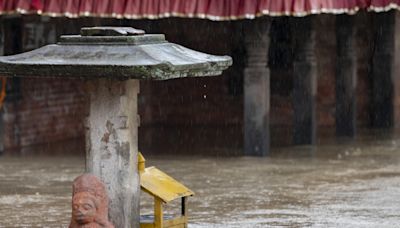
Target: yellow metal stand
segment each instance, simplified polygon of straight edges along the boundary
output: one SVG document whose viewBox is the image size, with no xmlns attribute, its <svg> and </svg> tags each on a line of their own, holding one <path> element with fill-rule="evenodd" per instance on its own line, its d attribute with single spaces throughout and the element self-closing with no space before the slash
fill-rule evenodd
<svg viewBox="0 0 400 228">
<path fill-rule="evenodd" d="M 187 214 L 187 197 L 195 195 L 192 191 L 163 172 L 154 167 L 145 168 L 145 158 L 139 153 L 138 165 L 141 181 L 141 189 L 154 197 L 154 215 L 149 215 L 141 216 L 140 227 L 143 228 L 187 228 L 188 219 Z M 163 205 L 179 198 L 182 200 L 181 207 L 181 216 L 175 217 L 165 216 L 163 212 Z"/>
</svg>

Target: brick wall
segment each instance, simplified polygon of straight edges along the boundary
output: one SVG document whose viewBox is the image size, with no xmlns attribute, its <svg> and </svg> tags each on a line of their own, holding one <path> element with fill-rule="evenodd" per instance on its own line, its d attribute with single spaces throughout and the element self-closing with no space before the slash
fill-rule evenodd
<svg viewBox="0 0 400 228">
<path fill-rule="evenodd" d="M 142 81 L 139 97 L 139 111 L 141 118 L 141 125 L 139 129 L 139 148 L 146 153 L 189 153 L 206 154 L 211 153 L 221 155 L 238 153 L 242 144 L 242 123 L 243 115 L 242 110 L 243 104 L 241 91 L 235 91 L 235 87 L 242 87 L 241 81 L 235 81 L 237 74 L 241 75 L 237 68 L 233 67 L 225 72 L 222 76 L 214 77 L 196 78 L 162 81 Z M 218 23 L 204 20 L 165 19 L 157 22 L 155 26 L 144 28 L 148 31 L 154 33 L 165 33 L 168 41 L 178 43 L 192 49 L 212 54 L 223 55 L 230 55 L 234 50 L 239 48 L 237 39 L 241 36 L 240 30 L 236 30 L 237 24 L 229 22 Z M 132 21 L 128 26 L 140 27 L 137 21 Z"/>
<path fill-rule="evenodd" d="M 64 79 L 55 79 L 49 78 L 43 79 L 24 78 L 20 79 L 9 79 L 8 84 L 7 99 L 3 108 L 4 140 L 4 149 L 14 149 L 28 146 L 54 143 L 73 139 L 83 141 L 83 109 L 85 106 L 85 101 L 82 81 L 78 80 Z M 4 20 L 5 42 L 5 51 L 7 55 L 13 54 L 34 49 L 47 44 L 56 42 L 60 27 L 57 26 L 58 20 L 52 20 L 48 18 L 34 17 L 24 17 Z"/>
<path fill-rule="evenodd" d="M 66 79 L 62 80 L 58 79 L 22 79 L 20 82 L 20 97 L 13 101 L 7 102 L 4 107 L 4 113 L 3 117 L 5 126 L 4 143 L 6 149 L 42 144 L 46 144 L 71 139 L 75 139 L 83 136 L 83 127 L 82 122 L 84 115 L 83 107 L 85 103 L 84 94 L 81 80 L 76 80 Z"/>
<path fill-rule="evenodd" d="M 230 69 L 221 76 L 215 77 L 191 78 L 163 81 L 143 81 L 141 84 L 141 91 L 140 95 L 143 113 L 141 120 L 142 126 L 159 124 L 172 125 L 212 125 L 235 124 L 241 121 L 242 117 L 241 110 L 241 95 L 235 95 L 230 93 L 228 86 L 232 69 Z M 235 30 L 231 28 L 233 23 L 228 22 L 218 23 L 202 20 L 167 19 L 159 21 L 157 28 L 149 29 L 149 32 L 156 33 L 165 33 L 168 41 L 178 43 L 192 49 L 212 54 L 223 55 L 230 55 L 232 51 L 234 42 L 233 38 Z M 138 26 L 134 24 L 130 26 Z"/>
<path fill-rule="evenodd" d="M 214 54 L 225 54 L 234 56 L 234 65 L 220 77 L 182 79 L 158 82 L 154 81 L 142 81 L 139 97 L 139 111 L 141 118 L 141 126 L 139 130 L 139 145 L 142 150 L 159 153 L 184 152 L 197 150 L 203 154 L 207 154 L 207 147 L 222 155 L 239 153 L 242 145 L 243 106 L 242 81 L 244 54 L 242 39 L 241 22 L 215 22 L 193 19 L 167 19 L 155 21 L 82 19 L 77 20 L 28 18 L 22 19 L 21 40 L 17 41 L 9 33 L 15 33 L 15 28 L 9 29 L 5 36 L 7 53 L 27 50 L 52 42 L 61 34 L 73 34 L 78 32 L 81 26 L 102 25 L 122 25 L 143 28 L 149 33 L 164 33 L 169 41 L 178 43 L 193 49 Z M 43 79 L 22 79 L 20 83 L 20 98 L 8 100 L 4 108 L 5 134 L 5 144 L 6 148 L 48 143 L 69 139 L 83 139 L 82 121 L 85 104 L 82 82 L 75 80 Z M 335 56 L 336 52 L 335 17 L 331 15 L 316 16 L 318 88 L 317 106 L 319 127 L 332 132 L 335 128 Z M 283 60 L 281 67 L 271 67 L 271 123 L 273 144 L 291 144 L 293 114 L 292 101 L 292 74 L 290 64 L 290 31 L 283 29 L 283 33 L 271 43 L 287 54 Z M 371 56 L 371 14 L 363 12 L 357 15 L 356 35 L 357 69 L 358 80 L 357 89 L 358 126 L 369 126 L 369 103 L 370 97 L 369 90 L 371 86 L 368 76 L 370 68 L 369 64 Z M 281 18 L 280 30 L 289 20 Z M 272 55 L 269 61 L 276 61 Z"/>
<path fill-rule="evenodd" d="M 319 15 L 316 24 L 316 49 L 318 82 L 317 93 L 317 121 L 320 132 L 325 129 L 334 130 L 335 122 L 335 105 L 336 101 L 335 92 L 335 79 L 336 47 L 335 20 L 335 16 L 331 15 Z"/>
<path fill-rule="evenodd" d="M 279 64 L 274 64 L 274 56 L 270 55 L 271 83 L 271 122 L 272 144 L 279 145 L 290 145 L 292 137 L 293 111 L 292 96 L 292 83 L 291 60 L 290 27 L 286 26 L 291 22 L 286 18 L 278 18 L 273 21 L 277 26 L 272 26 L 271 35 L 271 48 L 278 49 L 278 54 L 282 55 L 282 53 L 289 63 Z M 335 25 L 335 15 L 320 15 L 315 17 L 316 41 L 317 78 L 318 82 L 317 93 L 317 114 L 318 132 L 319 136 L 325 136 L 334 137 L 335 127 L 336 96 L 335 85 L 336 44 Z M 372 47 L 371 13 L 361 12 L 355 16 L 356 18 L 356 45 L 355 49 L 357 65 L 357 123 L 358 127 L 363 128 L 368 127 L 371 121 L 370 92 L 372 86 L 369 78 L 370 68 L 370 60 L 372 56 Z M 283 35 L 276 34 L 280 32 L 273 29 L 285 31 Z M 273 36 L 278 36 L 278 38 L 273 38 Z"/>
<path fill-rule="evenodd" d="M 140 143 L 146 149 L 151 144 L 157 144 L 168 145 L 181 148 L 188 145 L 201 144 L 215 138 L 211 129 L 207 136 L 200 134 L 208 129 L 219 128 L 227 140 L 221 140 L 221 144 L 214 140 L 209 147 L 233 145 L 228 142 L 233 141 L 234 148 L 241 148 L 242 144 L 243 104 L 243 98 L 242 94 L 233 95 L 229 93 L 227 81 L 233 78 L 238 72 L 242 75 L 242 69 L 237 60 L 241 58 L 240 53 L 235 60 L 236 49 L 240 49 L 240 22 L 217 23 L 199 20 L 191 20 L 180 23 L 179 19 L 165 20 L 152 28 L 154 32 L 165 33 L 170 41 L 176 42 L 198 50 L 216 54 L 228 54 L 234 56 L 234 66 L 221 77 L 212 78 L 188 79 L 165 82 L 143 82 L 141 89 L 142 131 Z M 283 63 L 270 53 L 270 64 L 278 60 L 277 66 L 271 66 L 271 128 L 273 145 L 291 145 L 293 119 L 291 58 L 290 54 L 291 48 L 289 19 L 285 18 L 274 19 L 275 29 L 281 31 L 272 31 L 278 38 L 271 38 L 271 45 L 278 49 L 278 55 L 286 55 L 287 61 Z M 335 25 L 335 15 L 321 15 L 316 17 L 316 52 L 318 79 L 317 114 L 319 131 L 320 136 L 327 134 L 332 136 L 335 131 L 335 112 L 336 108 L 335 81 L 336 46 Z M 357 17 L 356 33 L 357 73 L 358 77 L 357 98 L 358 115 L 357 119 L 359 127 L 367 127 L 370 121 L 369 102 L 369 96 L 370 83 L 368 77 L 371 54 L 370 13 L 359 13 Z M 239 40 L 232 40 L 233 35 Z M 189 136 L 184 133 L 189 132 Z"/>
</svg>

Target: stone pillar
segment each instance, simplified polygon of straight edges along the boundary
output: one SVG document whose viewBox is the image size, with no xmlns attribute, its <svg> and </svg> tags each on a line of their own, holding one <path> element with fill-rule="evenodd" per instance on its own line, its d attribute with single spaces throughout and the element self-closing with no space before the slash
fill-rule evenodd
<svg viewBox="0 0 400 228">
<path fill-rule="evenodd" d="M 354 137 L 356 133 L 356 86 L 357 84 L 355 42 L 354 21 L 354 16 L 350 15 L 340 15 L 336 17 L 336 29 L 337 51 L 336 74 L 336 132 L 337 136 L 347 136 Z"/>
<path fill-rule="evenodd" d="M 374 49 L 372 61 L 372 67 L 371 78 L 373 87 L 372 90 L 372 126 L 379 128 L 389 128 L 393 126 L 394 119 L 393 94 L 394 94 L 393 87 L 393 65 L 395 49 L 395 39 L 394 35 L 395 27 L 395 12 L 391 11 L 386 13 L 377 13 L 373 15 L 374 27 Z"/>
<path fill-rule="evenodd" d="M 4 113 L 4 104 L 5 100 L 4 99 L 2 106 L 0 106 L 0 153 L 1 155 L 4 151 L 5 132 Z M 0 18 L 0 56 L 3 56 L 4 54 L 4 45 L 5 41 L 4 28 L 4 19 L 2 18 Z M 0 92 L 3 85 L 0 84 Z M 3 80 L 2 83 L 4 82 Z"/>
<path fill-rule="evenodd" d="M 268 63 L 269 37 L 270 20 L 261 20 L 247 21 L 244 25 L 244 37 L 247 60 L 246 58 L 244 73 L 244 154 L 250 156 L 264 156 L 268 154 L 270 146 L 269 114 L 270 110 L 270 72 L 267 65 Z"/>
<path fill-rule="evenodd" d="M 392 69 L 392 75 L 394 86 L 393 85 L 394 93 L 394 103 L 393 101 L 394 108 L 393 106 L 394 112 L 394 126 L 397 131 L 399 131 L 400 129 L 400 50 L 400 40 L 397 38 L 400 37 L 400 14 L 396 13 L 395 15 L 394 30 L 394 57 Z"/>
<path fill-rule="evenodd" d="M 315 35 L 314 16 L 309 16 L 302 18 L 293 18 L 291 22 L 294 47 L 293 78 L 293 92 L 294 124 L 294 133 L 293 138 L 294 144 L 314 144 L 316 141 L 316 133 L 317 129 L 316 118 L 316 100 L 317 82 L 315 50 Z"/>
<path fill-rule="evenodd" d="M 90 96 L 90 108 L 89 115 L 86 126 L 86 134 L 86 171 L 97 176 L 105 183 L 110 200 L 109 207 L 109 213 L 110 221 L 117 227 L 124 228 L 139 227 L 139 201 L 140 185 L 137 167 L 138 137 L 138 127 L 139 123 L 137 111 L 137 95 L 139 91 L 139 80 L 128 80 L 122 81 L 103 79 L 94 79 L 87 82 L 87 91 Z"/>
</svg>

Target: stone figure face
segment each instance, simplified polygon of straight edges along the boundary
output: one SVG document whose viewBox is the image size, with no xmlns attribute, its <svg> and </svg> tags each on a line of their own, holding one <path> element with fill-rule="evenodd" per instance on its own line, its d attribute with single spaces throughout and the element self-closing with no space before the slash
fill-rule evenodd
<svg viewBox="0 0 400 228">
<path fill-rule="evenodd" d="M 96 176 L 89 174 L 83 174 L 75 179 L 73 183 L 72 215 L 71 222 L 68 228 L 114 228 L 114 226 L 109 222 L 108 217 L 108 198 L 106 190 L 104 185 Z"/>
<path fill-rule="evenodd" d="M 79 193 L 74 196 L 72 206 L 72 215 L 78 224 L 87 224 L 95 222 L 95 220 L 97 212 L 97 206 L 94 199 L 93 198 L 90 194 L 86 193 Z"/>
</svg>

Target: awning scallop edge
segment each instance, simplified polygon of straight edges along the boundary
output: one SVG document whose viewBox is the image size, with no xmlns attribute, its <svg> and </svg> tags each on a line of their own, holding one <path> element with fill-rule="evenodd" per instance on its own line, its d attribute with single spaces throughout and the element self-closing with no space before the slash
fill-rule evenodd
<svg viewBox="0 0 400 228">
<path fill-rule="evenodd" d="M 100 17 L 115 18 L 138 19 L 156 19 L 173 17 L 194 18 L 206 19 L 218 21 L 226 20 L 251 19 L 262 16 L 302 16 L 325 13 L 332 14 L 353 14 L 362 9 L 378 12 L 388 11 L 394 9 L 400 9 L 400 0 L 145 0 L 39 0 L 0 0 L 0 14 L 36 14 L 54 17 L 68 17 L 72 18 L 81 17 Z"/>
</svg>

